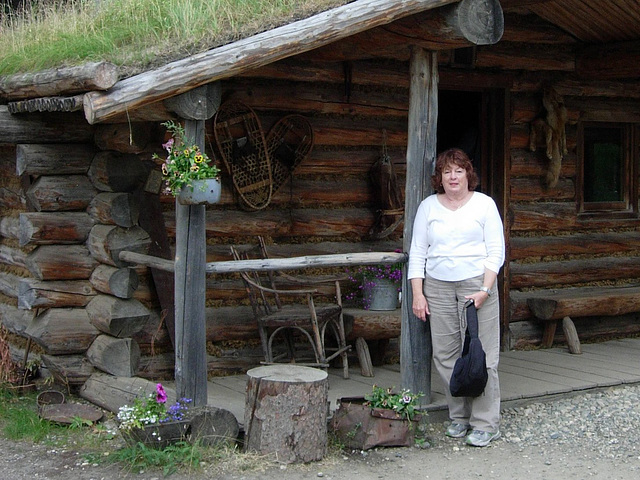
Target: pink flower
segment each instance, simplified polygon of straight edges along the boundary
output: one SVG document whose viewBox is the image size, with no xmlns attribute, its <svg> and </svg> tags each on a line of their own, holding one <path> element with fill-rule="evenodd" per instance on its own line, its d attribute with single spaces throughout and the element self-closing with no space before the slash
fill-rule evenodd
<svg viewBox="0 0 640 480">
<path fill-rule="evenodd" d="M 165 391 L 161 383 L 156 384 L 156 399 L 158 403 L 165 403 L 167 400 L 167 396 Z"/>
<path fill-rule="evenodd" d="M 164 144 L 162 144 L 162 146 L 166 151 L 170 153 L 174 143 L 174 139 L 172 138 L 171 138 Z"/>
</svg>

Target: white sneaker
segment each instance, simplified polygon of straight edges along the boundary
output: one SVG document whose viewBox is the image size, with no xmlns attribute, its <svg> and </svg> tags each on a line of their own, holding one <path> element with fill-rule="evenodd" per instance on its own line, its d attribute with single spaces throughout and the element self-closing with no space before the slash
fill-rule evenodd
<svg viewBox="0 0 640 480">
<path fill-rule="evenodd" d="M 452 438 L 461 438 L 465 436 L 470 428 L 470 426 L 460 423 L 454 422 L 446 429 L 445 435 Z"/>
<path fill-rule="evenodd" d="M 466 443 L 471 446 L 482 447 L 486 446 L 492 441 L 498 439 L 501 435 L 499 431 L 494 433 L 477 430 L 473 430 L 466 438 Z"/>
</svg>

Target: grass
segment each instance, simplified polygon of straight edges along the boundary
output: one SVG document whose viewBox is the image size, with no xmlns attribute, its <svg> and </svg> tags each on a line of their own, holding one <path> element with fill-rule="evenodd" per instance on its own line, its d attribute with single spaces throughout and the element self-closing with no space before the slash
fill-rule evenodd
<svg viewBox="0 0 640 480">
<path fill-rule="evenodd" d="M 116 465 L 123 473 L 137 473 L 143 471 L 157 471 L 167 476 L 177 472 L 198 475 L 197 478 L 215 478 L 223 474 L 260 473 L 272 468 L 278 468 L 278 464 L 272 456 L 266 457 L 257 453 L 241 452 L 237 445 L 225 445 L 209 447 L 197 443 L 179 442 L 163 449 L 150 448 L 141 444 L 131 445 L 124 443 L 113 422 L 103 422 L 95 425 L 78 419 L 69 425 L 62 425 L 44 420 L 37 413 L 37 392 L 17 395 L 0 382 L 0 436 L 18 442 L 24 442 L 27 449 L 29 443 L 43 444 L 52 448 L 77 452 L 80 458 L 93 465 Z M 342 457 L 341 446 L 334 443 L 330 444 L 329 453 L 322 462 L 326 465 L 334 463 Z M 290 467 L 303 469 L 315 468 L 311 465 L 304 464 Z M 67 396 L 67 402 L 75 402 L 80 400 Z M 106 424 L 114 425 L 110 430 Z"/>
<path fill-rule="evenodd" d="M 0 75 L 28 72 L 92 61 L 106 60 L 126 68 L 129 74 L 221 45 L 350 2 L 346 0 L 213 0 L 203 1 L 181 0 L 34 0 L 30 9 L 12 14 L 5 14 L 0 24 Z"/>
</svg>

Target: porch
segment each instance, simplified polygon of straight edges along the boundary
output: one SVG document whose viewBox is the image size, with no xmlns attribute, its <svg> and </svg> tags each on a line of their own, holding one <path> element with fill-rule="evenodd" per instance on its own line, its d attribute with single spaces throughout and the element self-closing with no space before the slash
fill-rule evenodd
<svg viewBox="0 0 640 480">
<path fill-rule="evenodd" d="M 640 382 L 640 338 L 631 338 L 592 344 L 582 344 L 582 355 L 570 354 L 566 346 L 528 351 L 510 351 L 501 353 L 499 369 L 503 409 L 510 407 L 585 390 Z M 363 377 L 358 366 L 350 368 L 350 380 L 343 379 L 341 368 L 329 369 L 329 397 L 331 410 L 335 410 L 338 397 L 362 396 L 370 392 L 374 384 L 384 387 L 399 387 L 401 383 L 399 364 L 374 367 L 374 377 Z M 209 381 L 208 403 L 229 410 L 236 416 L 242 428 L 244 417 L 246 374 L 215 378 Z M 444 386 L 434 371 L 432 377 L 432 401 L 427 407 L 431 421 L 443 421 L 447 419 L 447 411 L 444 393 Z"/>
</svg>

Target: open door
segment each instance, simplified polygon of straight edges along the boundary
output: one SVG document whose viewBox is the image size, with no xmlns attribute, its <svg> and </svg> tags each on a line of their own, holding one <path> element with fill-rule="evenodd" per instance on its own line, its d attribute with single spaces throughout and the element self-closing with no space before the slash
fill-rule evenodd
<svg viewBox="0 0 640 480">
<path fill-rule="evenodd" d="M 449 148 L 458 147 L 465 151 L 470 158 L 480 179 L 478 190 L 492 197 L 497 205 L 505 226 L 505 244 L 509 244 L 509 229 L 507 212 L 508 204 L 506 181 L 507 177 L 506 173 L 508 164 L 505 156 L 507 141 L 506 115 L 507 91 L 499 88 L 470 90 L 451 89 L 441 86 L 438 99 L 437 151 L 439 153 Z M 508 348 L 509 315 L 508 274 L 509 260 L 508 256 L 498 278 L 501 304 L 501 342 L 503 350 Z"/>
</svg>

